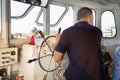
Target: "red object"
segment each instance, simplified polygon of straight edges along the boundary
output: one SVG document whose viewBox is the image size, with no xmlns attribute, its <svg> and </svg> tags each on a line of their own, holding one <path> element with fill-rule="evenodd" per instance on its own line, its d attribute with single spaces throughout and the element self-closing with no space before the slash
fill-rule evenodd
<svg viewBox="0 0 120 80">
<path fill-rule="evenodd" d="M 24 80 L 24 75 L 22 74 L 18 74 L 17 80 Z"/>
<path fill-rule="evenodd" d="M 30 43 L 31 45 L 35 45 L 35 39 L 33 35 L 30 40 Z"/>
</svg>

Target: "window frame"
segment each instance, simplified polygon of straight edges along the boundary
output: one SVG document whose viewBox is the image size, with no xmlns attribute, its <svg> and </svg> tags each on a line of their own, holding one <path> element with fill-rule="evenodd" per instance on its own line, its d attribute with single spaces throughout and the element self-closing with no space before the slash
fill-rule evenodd
<svg viewBox="0 0 120 80">
<path fill-rule="evenodd" d="M 94 24 L 92 25 L 96 26 L 96 10 L 92 8 L 92 13 L 94 11 L 95 14 L 93 15 L 94 19 L 93 21 L 95 22 L 93 22 Z"/>
<path fill-rule="evenodd" d="M 108 39 L 115 38 L 117 34 L 117 28 L 116 24 L 116 20 L 115 16 L 116 18 L 115 14 L 115 10 L 114 9 L 110 10 L 106 10 L 102 11 L 101 16 L 101 21 L 100 19 L 101 23 L 101 30 L 103 34 L 102 27 L 102 15 L 105 14 L 103 13 L 108 11 L 112 13 L 114 18 L 115 28 L 116 31 L 114 36 L 108 37 L 104 37 L 102 34 L 102 37 Z"/>
<path fill-rule="evenodd" d="M 11 18 L 15 19 L 19 19 L 24 17 L 28 14 L 29 10 L 33 9 L 35 7 L 32 5 L 28 4 L 29 6 L 28 7 L 21 15 L 17 16 L 12 16 L 11 14 Z M 17 1 L 11 0 L 11 2 L 12 4 L 12 1 L 17 2 L 19 1 Z M 19 3 L 23 4 L 27 4 L 25 3 L 23 3 L 19 2 Z M 12 7 L 11 6 L 11 8 L 12 8 Z"/>
<path fill-rule="evenodd" d="M 69 9 L 69 7 L 65 5 L 62 4 L 62 5 L 55 3 L 51 3 L 51 4 L 59 6 L 65 7 L 65 11 L 63 13 L 60 17 L 55 24 L 50 24 L 50 27 L 55 27 L 60 23 L 63 18 L 67 13 Z M 41 26 L 43 26 L 43 23 L 39 23 L 39 21 L 38 21 L 43 11 L 43 9 L 41 9 L 38 15 L 39 15 L 36 19 L 35 21 L 36 25 Z"/>
</svg>

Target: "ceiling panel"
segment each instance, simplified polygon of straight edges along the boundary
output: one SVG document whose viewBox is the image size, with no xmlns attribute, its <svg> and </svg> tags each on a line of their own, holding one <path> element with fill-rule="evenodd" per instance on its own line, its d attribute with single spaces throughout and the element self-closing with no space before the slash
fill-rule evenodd
<svg viewBox="0 0 120 80">
<path fill-rule="evenodd" d="M 75 0 L 78 1 L 92 1 L 104 3 L 120 3 L 120 0 Z"/>
</svg>

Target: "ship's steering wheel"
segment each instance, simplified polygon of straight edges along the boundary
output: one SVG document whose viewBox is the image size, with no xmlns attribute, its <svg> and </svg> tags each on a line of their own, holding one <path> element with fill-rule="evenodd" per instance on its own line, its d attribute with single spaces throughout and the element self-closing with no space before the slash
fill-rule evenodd
<svg viewBox="0 0 120 80">
<path fill-rule="evenodd" d="M 48 38 L 47 36 L 41 44 L 38 57 L 41 59 L 38 59 L 38 64 L 39 62 L 40 68 L 41 68 L 45 71 L 47 72 L 51 72 L 55 70 L 59 67 L 61 62 L 59 63 L 55 62 L 53 56 L 54 49 L 56 45 L 56 37 L 54 36 L 48 36 Z"/>
<path fill-rule="evenodd" d="M 43 39 L 43 43 L 42 41 L 41 45 L 39 49 L 38 58 L 33 58 L 35 59 L 28 60 L 28 63 L 30 63 L 34 61 L 38 60 L 38 61 L 40 68 L 41 68 L 45 71 L 48 72 L 52 72 L 56 70 L 60 65 L 62 61 L 58 63 L 54 61 L 53 55 L 54 53 L 54 51 L 56 44 L 57 37 L 55 36 L 49 36 L 45 38 L 42 32 L 43 31 L 38 31 L 38 32 L 41 36 Z M 59 28 L 58 33 L 60 33 L 61 29 L 62 28 Z M 36 28 L 35 30 L 37 30 Z"/>
<path fill-rule="evenodd" d="M 49 37 L 44 38 L 43 43 L 42 41 L 41 45 L 39 49 L 38 58 L 36 58 L 28 60 L 28 63 L 30 63 L 34 61 L 38 60 L 38 61 L 40 68 L 41 68 L 45 71 L 48 72 L 52 72 L 56 70 L 60 65 L 62 61 L 58 63 L 54 61 L 53 55 L 54 49 L 56 45 L 56 37 L 54 36 L 47 36 Z"/>
</svg>

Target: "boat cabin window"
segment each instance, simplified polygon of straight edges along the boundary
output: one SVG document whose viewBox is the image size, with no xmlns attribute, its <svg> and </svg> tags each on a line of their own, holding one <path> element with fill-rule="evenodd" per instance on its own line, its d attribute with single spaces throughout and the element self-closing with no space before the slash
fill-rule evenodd
<svg viewBox="0 0 120 80">
<path fill-rule="evenodd" d="M 19 2 L 15 1 L 12 0 L 11 3 L 11 32 L 12 34 L 19 33 L 30 33 L 34 28 L 34 27 L 38 29 L 43 31 L 43 11 L 41 7 L 39 6 L 32 6 L 32 5 Z M 54 27 L 54 31 L 55 30 L 58 30 L 59 27 L 64 27 L 63 29 L 68 27 L 65 26 L 71 26 L 73 23 L 73 11 L 71 7 L 66 6 L 58 4 L 57 5 L 55 4 L 50 4 L 50 27 L 53 27 L 52 29 L 52 31 Z M 69 19 L 69 23 L 68 21 Z"/>
<path fill-rule="evenodd" d="M 116 29 L 115 22 L 115 18 L 113 17 L 115 17 L 112 11 L 106 11 L 102 13 L 101 20 L 101 28 L 103 33 L 103 37 L 105 37 L 110 38 L 115 36 L 116 34 Z"/>
<path fill-rule="evenodd" d="M 19 4 L 17 4 L 11 5 L 11 32 L 12 34 L 19 33 L 29 33 L 35 28 L 33 27 L 38 27 L 38 28 L 40 27 L 36 25 L 35 22 L 36 18 L 39 13 L 39 12 L 41 9 L 41 7 L 37 6 L 30 6 L 26 8 L 25 9 L 26 5 L 22 7 L 21 6 L 21 4 L 25 4 L 26 3 L 21 3 Z M 22 13 L 22 15 L 15 10 L 19 10 L 20 11 L 22 9 L 24 9 L 20 12 Z M 19 8 L 15 8 L 16 6 L 20 6 L 21 8 L 21 9 Z M 13 2 L 15 1 L 10 1 Z M 31 8 L 32 7 L 34 8 Z"/>
<path fill-rule="evenodd" d="M 61 32 L 62 31 L 67 28 L 73 25 L 74 24 L 73 19 L 73 9 L 70 5 L 67 9 L 67 12 L 63 14 L 65 14 L 66 15 L 62 15 L 61 19 L 59 19 L 57 24 L 51 27 L 50 28 L 50 34 L 52 35 L 57 33 L 59 28 L 61 28 Z M 55 13 L 55 12 L 54 11 L 54 13 Z M 57 26 L 57 27 L 56 28 L 56 26 Z"/>
<path fill-rule="evenodd" d="M 16 1 L 12 1 L 11 4 L 11 8 L 12 6 L 11 11 L 12 12 L 11 15 L 13 17 L 19 17 L 23 15 L 24 15 L 24 14 L 28 9 L 30 6 L 30 4 L 27 4 Z M 16 7 L 16 5 L 17 5 L 17 6 Z"/>
<path fill-rule="evenodd" d="M 56 25 L 59 20 L 62 16 L 63 15 L 64 15 L 67 10 L 67 8 L 63 6 L 60 6 L 52 4 L 50 6 L 50 25 L 52 26 Z M 42 12 L 38 20 L 37 19 L 38 23 L 38 24 L 42 24 L 43 22 L 43 12 Z"/>
</svg>

